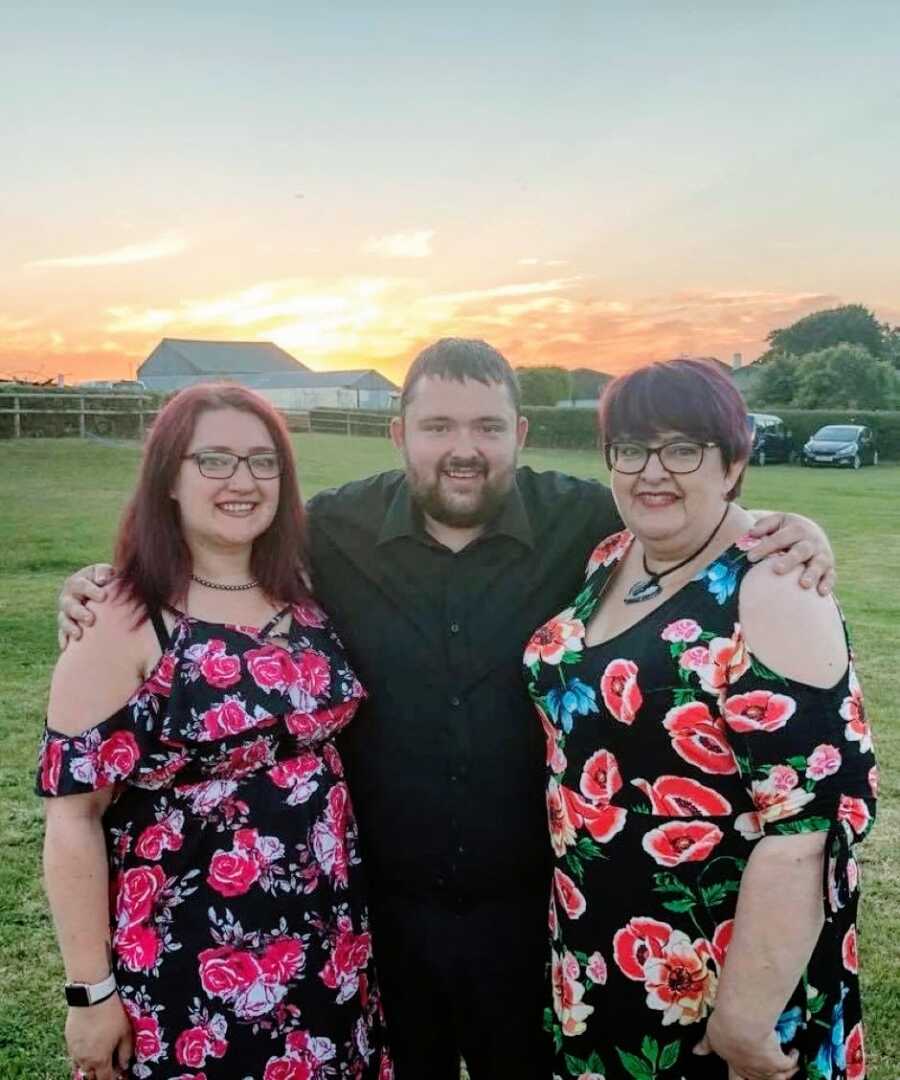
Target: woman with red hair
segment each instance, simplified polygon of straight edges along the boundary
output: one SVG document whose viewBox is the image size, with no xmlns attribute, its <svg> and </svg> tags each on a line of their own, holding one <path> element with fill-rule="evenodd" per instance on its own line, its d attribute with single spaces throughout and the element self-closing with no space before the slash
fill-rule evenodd
<svg viewBox="0 0 900 1080">
<path fill-rule="evenodd" d="M 115 603 L 96 605 L 94 632 L 69 645 L 55 667 L 38 774 L 38 793 L 48 797 L 44 875 L 66 969 L 67 1043 L 79 1076 L 105 1080 L 115 1077 L 283 1078 L 334 1075 L 385 1079 L 391 1075 L 372 960 L 355 825 L 334 736 L 350 721 L 364 693 L 325 614 L 308 594 L 303 561 L 304 521 L 288 434 L 280 417 L 263 399 L 236 385 L 212 385 L 185 389 L 163 408 L 148 439 L 138 486 L 123 519 L 117 546 Z"/>
</svg>

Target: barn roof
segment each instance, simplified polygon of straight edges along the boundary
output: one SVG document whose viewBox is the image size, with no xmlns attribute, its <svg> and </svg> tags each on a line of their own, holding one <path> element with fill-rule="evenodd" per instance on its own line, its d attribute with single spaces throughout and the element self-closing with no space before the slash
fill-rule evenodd
<svg viewBox="0 0 900 1080">
<path fill-rule="evenodd" d="M 163 338 L 139 369 L 139 376 L 180 374 L 209 375 L 228 377 L 258 373 L 279 372 L 303 372 L 309 369 L 274 343 L 254 341 L 215 341 L 188 339 Z"/>
<path fill-rule="evenodd" d="M 244 380 L 245 385 L 257 389 L 298 388 L 305 389 L 338 387 L 365 390 L 387 390 L 398 393 L 399 388 L 375 369 L 358 369 L 335 371 L 296 371 L 274 372 L 250 376 Z"/>
</svg>

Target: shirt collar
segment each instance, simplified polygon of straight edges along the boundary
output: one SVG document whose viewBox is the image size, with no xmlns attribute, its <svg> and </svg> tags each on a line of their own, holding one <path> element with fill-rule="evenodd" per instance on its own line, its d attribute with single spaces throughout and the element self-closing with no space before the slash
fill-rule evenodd
<svg viewBox="0 0 900 1080">
<path fill-rule="evenodd" d="M 430 538 L 426 531 L 422 514 L 411 498 L 408 481 L 404 478 L 398 487 L 387 509 L 376 543 L 381 545 L 405 536 L 428 542 Z M 488 525 L 480 539 L 494 535 L 507 535 L 529 548 L 534 548 L 534 536 L 532 526 L 518 485 L 514 483 L 500 511 Z"/>
</svg>

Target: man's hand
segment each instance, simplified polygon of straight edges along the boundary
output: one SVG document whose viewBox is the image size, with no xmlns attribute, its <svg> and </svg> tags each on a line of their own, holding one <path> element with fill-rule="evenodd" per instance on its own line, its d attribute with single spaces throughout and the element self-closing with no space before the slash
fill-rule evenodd
<svg viewBox="0 0 900 1080">
<path fill-rule="evenodd" d="M 752 563 L 775 553 L 781 553 L 773 566 L 777 574 L 784 574 L 803 564 L 805 569 L 800 579 L 800 585 L 804 588 L 816 587 L 821 595 L 826 596 L 833 590 L 835 579 L 835 558 L 826 534 L 816 523 L 800 515 L 789 513 L 771 513 L 757 520 L 750 532 L 762 541 L 748 552 L 748 558 Z"/>
<path fill-rule="evenodd" d="M 107 591 L 104 587 L 115 577 L 115 570 L 110 564 L 93 564 L 76 572 L 65 581 L 59 597 L 58 624 L 58 643 L 61 651 L 65 649 L 70 639 L 80 640 L 84 628 L 93 624 L 95 616 L 86 605 L 87 601 L 103 602 L 107 597 Z"/>
<path fill-rule="evenodd" d="M 707 1032 L 692 1053 L 702 1056 L 714 1053 L 728 1063 L 728 1080 L 791 1080 L 798 1072 L 799 1053 L 795 1049 L 788 1055 L 784 1054 L 775 1032 L 770 1032 L 766 1038 L 755 1041 L 747 1040 L 742 1033 L 729 1033 L 724 1023 L 716 1027 L 714 1013 L 707 1027 Z"/>
</svg>

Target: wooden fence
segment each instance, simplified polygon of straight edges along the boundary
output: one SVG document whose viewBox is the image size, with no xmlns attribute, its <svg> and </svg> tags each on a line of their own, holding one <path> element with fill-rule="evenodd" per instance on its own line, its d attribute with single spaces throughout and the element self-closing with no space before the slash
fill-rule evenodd
<svg viewBox="0 0 900 1080">
<path fill-rule="evenodd" d="M 57 437 L 77 434 L 81 438 L 103 436 L 142 439 L 158 411 L 160 397 L 138 394 L 94 392 L 84 394 L 25 392 L 0 394 L 0 437 Z M 392 414 L 382 412 L 321 407 L 308 411 L 279 409 L 292 432 L 313 432 L 387 437 Z M 126 425 L 115 422 L 128 419 Z"/>
</svg>

